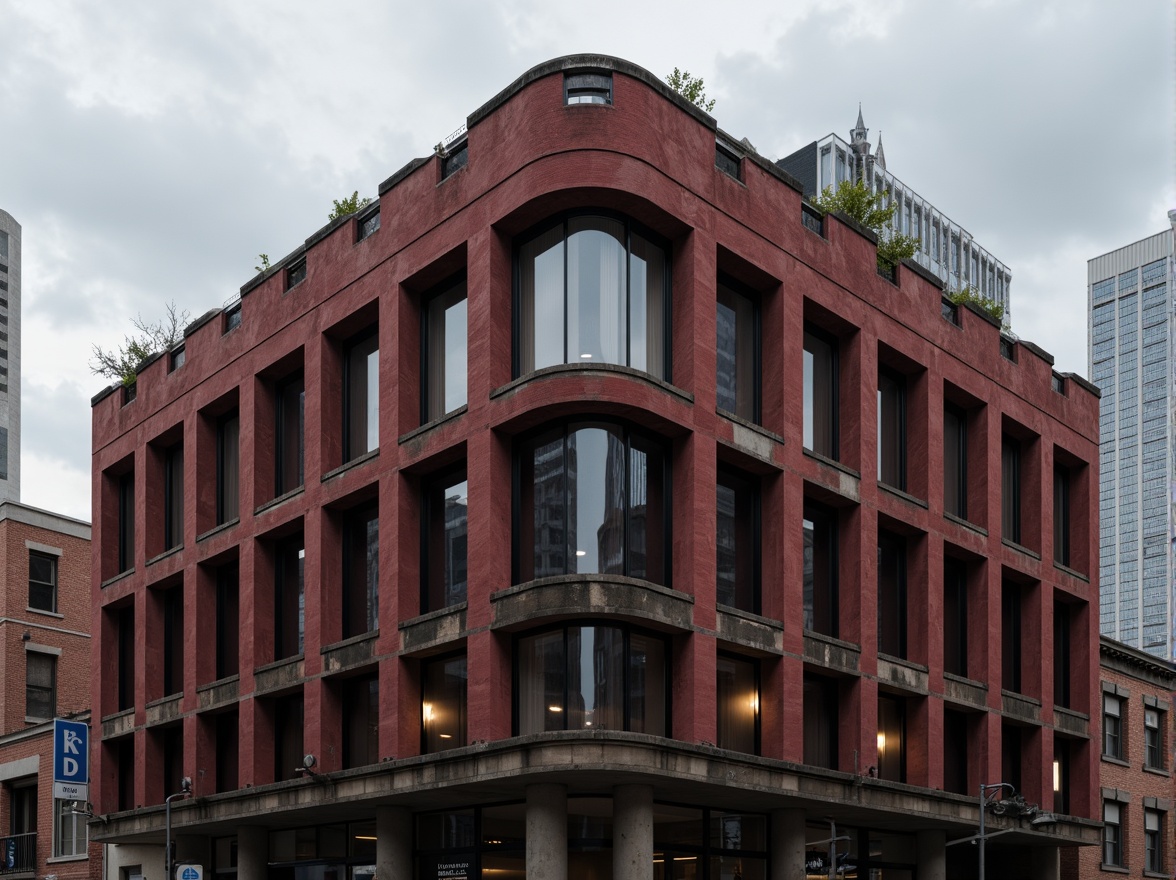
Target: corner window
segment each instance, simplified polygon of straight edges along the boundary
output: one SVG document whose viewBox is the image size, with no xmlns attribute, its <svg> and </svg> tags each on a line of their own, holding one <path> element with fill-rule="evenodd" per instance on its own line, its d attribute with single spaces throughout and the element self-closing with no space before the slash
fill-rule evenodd
<svg viewBox="0 0 1176 880">
<path fill-rule="evenodd" d="M 944 414 L 944 508 L 946 512 L 962 519 L 967 519 L 967 486 L 968 478 L 967 455 L 967 412 L 961 408 L 950 403 L 945 405 Z"/>
<path fill-rule="evenodd" d="M 1146 707 L 1144 713 L 1145 767 L 1161 770 L 1165 768 L 1164 758 L 1163 733 L 1165 727 L 1164 722 L 1167 714 L 1156 708 Z"/>
<path fill-rule="evenodd" d="M 838 354 L 835 339 L 807 326 L 804 335 L 803 399 L 804 405 L 803 444 L 805 448 L 833 460 L 838 460 L 838 414 L 839 406 L 838 383 Z"/>
<path fill-rule="evenodd" d="M 183 446 L 178 444 L 164 450 L 164 551 L 179 547 L 183 542 L 184 479 Z"/>
<path fill-rule="evenodd" d="M 838 631 L 838 518 L 835 510 L 806 501 L 803 514 L 803 629 L 837 637 Z"/>
<path fill-rule="evenodd" d="M 88 828 L 86 815 L 74 811 L 75 801 L 54 799 L 53 857 L 66 857 L 85 856 L 88 852 Z"/>
<path fill-rule="evenodd" d="M 569 105 L 578 104 L 593 104 L 612 105 L 612 74 L 579 73 L 565 75 L 564 82 L 565 103 Z"/>
<path fill-rule="evenodd" d="M 238 413 L 234 411 L 220 419 L 217 424 L 216 499 L 217 526 L 237 519 L 239 515 L 239 446 L 240 422 Z"/>
<path fill-rule="evenodd" d="M 1124 753 L 1122 730 L 1122 700 L 1116 696 L 1104 693 L 1103 698 L 1103 756 L 1122 760 Z"/>
<path fill-rule="evenodd" d="M 57 612 L 57 596 L 58 556 L 34 551 L 29 551 L 29 608 L 43 611 Z"/>
<path fill-rule="evenodd" d="M 721 282 L 718 288 L 716 326 L 717 333 L 716 346 L 717 371 L 716 380 L 716 400 L 718 409 L 732 413 L 751 422 L 758 422 L 760 414 L 760 371 L 759 316 L 758 304 L 750 297 Z"/>
<path fill-rule="evenodd" d="M 277 385 L 275 416 L 276 427 L 275 436 L 276 447 L 275 451 L 276 477 L 275 496 L 279 496 L 302 486 L 304 481 L 304 446 L 305 394 L 303 377 L 301 373 Z"/>
<path fill-rule="evenodd" d="M 667 735 L 668 681 L 667 643 L 664 638 L 625 627 L 603 626 L 570 626 L 518 639 L 516 650 L 516 704 L 517 734 L 522 735 L 555 730 L 603 729 L 632 731 L 661 736 Z"/>
<path fill-rule="evenodd" d="M 342 599 L 343 605 L 343 637 L 347 638 L 375 631 L 378 627 L 378 586 L 379 526 L 377 505 L 373 503 L 347 513 L 344 520 Z"/>
<path fill-rule="evenodd" d="M 627 426 L 604 423 L 575 423 L 543 434 L 522 446 L 518 462 L 517 567 L 519 582 L 543 577 L 581 573 L 625 575 L 666 584 L 669 524 L 668 519 L 668 466 L 662 446 Z"/>
<path fill-rule="evenodd" d="M 900 536 L 880 529 L 878 537 L 877 600 L 878 652 L 900 658 L 906 658 L 907 636 L 907 581 L 906 540 Z"/>
<path fill-rule="evenodd" d="M 717 717 L 717 744 L 720 748 L 752 754 L 759 754 L 759 707 L 760 697 L 758 664 L 751 660 L 731 655 L 720 654 L 717 659 L 716 697 Z"/>
<path fill-rule="evenodd" d="M 1021 445 L 1017 440 L 1007 435 L 1002 435 L 1002 533 L 1004 539 L 1018 544 L 1022 543 L 1021 525 Z"/>
<path fill-rule="evenodd" d="M 423 535 L 424 550 L 422 612 L 435 611 L 465 602 L 467 597 L 468 569 L 467 562 L 468 530 L 468 484 L 463 471 L 434 480 L 426 490 Z"/>
<path fill-rule="evenodd" d="M 1103 866 L 1125 867 L 1123 848 L 1122 821 L 1124 809 L 1117 802 L 1105 801 L 1104 806 L 1103 853 Z"/>
<path fill-rule="evenodd" d="M 275 548 L 274 621 L 275 661 L 302 654 L 305 625 L 304 580 L 305 553 L 302 534 L 279 541 Z"/>
<path fill-rule="evenodd" d="M 467 657 L 463 654 L 422 664 L 422 751 L 427 754 L 466 745 L 467 740 Z"/>
<path fill-rule="evenodd" d="M 25 713 L 28 718 L 42 720 L 55 718 L 56 712 L 56 656 L 38 651 L 26 650 L 26 709 Z"/>
<path fill-rule="evenodd" d="M 878 407 L 877 441 L 878 479 L 891 487 L 905 491 L 907 463 L 906 448 L 906 379 L 900 375 L 888 370 L 880 370 L 877 395 Z"/>
<path fill-rule="evenodd" d="M 753 613 L 760 613 L 760 587 L 759 570 L 760 542 L 758 485 L 752 480 L 727 470 L 720 470 L 718 474 L 716 539 L 717 557 L 717 603 Z"/>
<path fill-rule="evenodd" d="M 463 279 L 447 286 L 427 299 L 423 309 L 424 322 L 423 331 L 424 368 L 423 372 L 422 415 L 424 422 L 433 421 L 467 403 L 467 282 Z"/>
<path fill-rule="evenodd" d="M 525 242 L 518 250 L 516 349 L 516 376 L 558 364 L 622 364 L 660 378 L 668 378 L 667 311 L 669 296 L 669 263 L 667 250 L 633 228 L 629 221 L 613 217 L 576 215 L 566 219 Z"/>
<path fill-rule="evenodd" d="M 373 331 L 352 342 L 346 347 L 343 364 L 344 402 L 343 412 L 344 424 L 344 446 L 346 462 L 379 448 L 379 361 L 378 334 Z"/>
</svg>

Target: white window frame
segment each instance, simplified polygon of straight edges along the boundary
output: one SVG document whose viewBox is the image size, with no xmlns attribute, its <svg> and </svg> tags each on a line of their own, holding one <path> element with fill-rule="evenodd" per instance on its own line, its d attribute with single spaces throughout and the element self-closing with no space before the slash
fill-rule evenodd
<svg viewBox="0 0 1176 880">
<path fill-rule="evenodd" d="M 73 812 L 73 801 L 55 799 L 53 817 L 53 858 L 83 858 L 88 856 L 88 826 L 86 814 Z M 73 852 L 64 851 L 63 838 L 66 823 L 72 823 L 73 833 Z"/>
</svg>

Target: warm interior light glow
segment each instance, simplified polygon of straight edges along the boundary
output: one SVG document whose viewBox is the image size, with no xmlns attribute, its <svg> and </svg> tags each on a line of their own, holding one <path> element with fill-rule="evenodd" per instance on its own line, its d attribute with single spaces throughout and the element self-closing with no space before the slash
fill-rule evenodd
<svg viewBox="0 0 1176 880">
<path fill-rule="evenodd" d="M 439 734 L 439 738 L 444 739 L 451 739 L 453 735 L 443 733 Z"/>
<path fill-rule="evenodd" d="M 578 557 L 583 557 L 587 555 L 587 551 L 583 550 L 576 550 L 574 554 Z"/>
<path fill-rule="evenodd" d="M 1055 759 L 1053 762 L 1053 791 L 1056 793 L 1061 791 L 1061 772 L 1060 761 Z"/>
<path fill-rule="evenodd" d="M 357 840 L 374 841 L 378 840 L 376 836 L 356 835 L 355 839 Z"/>
<path fill-rule="evenodd" d="M 422 713 L 424 722 L 427 724 L 433 722 L 434 716 L 433 705 L 430 703 L 422 703 Z"/>
<path fill-rule="evenodd" d="M 759 702 L 758 693 L 753 693 L 750 698 L 750 706 L 752 713 L 758 713 L 759 707 Z"/>
<path fill-rule="evenodd" d="M 886 734 L 880 731 L 877 735 L 877 748 L 880 753 L 884 753 L 886 746 Z"/>
<path fill-rule="evenodd" d="M 558 705 L 550 705 L 547 710 L 554 713 L 562 712 L 562 707 Z"/>
</svg>

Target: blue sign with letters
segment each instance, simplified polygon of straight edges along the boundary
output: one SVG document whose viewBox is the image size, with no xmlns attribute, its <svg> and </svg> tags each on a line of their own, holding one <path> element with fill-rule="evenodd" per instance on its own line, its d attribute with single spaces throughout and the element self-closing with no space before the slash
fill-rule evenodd
<svg viewBox="0 0 1176 880">
<path fill-rule="evenodd" d="M 54 786 L 54 796 L 62 799 L 87 800 L 89 776 L 88 766 L 89 748 L 88 740 L 89 728 L 87 723 L 55 719 L 54 724 L 53 778 Z"/>
</svg>

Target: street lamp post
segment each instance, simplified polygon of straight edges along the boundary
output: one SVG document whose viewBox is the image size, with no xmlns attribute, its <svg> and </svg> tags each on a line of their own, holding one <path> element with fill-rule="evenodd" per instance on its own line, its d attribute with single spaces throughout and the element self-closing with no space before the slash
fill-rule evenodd
<svg viewBox="0 0 1176 880">
<path fill-rule="evenodd" d="M 978 840 L 979 866 L 979 880 L 986 880 L 985 865 L 985 849 L 986 839 L 985 816 L 990 800 L 990 792 L 994 795 L 998 795 L 1002 789 L 1006 788 L 1016 795 L 1016 787 L 1009 783 L 1000 782 L 988 784 L 981 784 L 979 792 L 979 807 L 980 807 Z"/>
<path fill-rule="evenodd" d="M 181 791 L 167 796 L 165 800 L 165 866 L 166 880 L 173 880 L 173 865 L 171 825 L 171 801 L 176 798 L 185 799 L 191 796 L 192 781 L 190 777 L 181 778 Z"/>
</svg>

